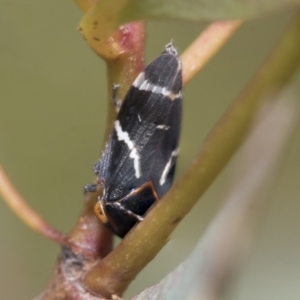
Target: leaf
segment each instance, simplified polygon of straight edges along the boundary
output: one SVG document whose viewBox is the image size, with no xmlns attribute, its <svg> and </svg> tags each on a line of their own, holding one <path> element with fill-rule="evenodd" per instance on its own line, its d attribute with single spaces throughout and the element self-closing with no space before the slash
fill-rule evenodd
<svg viewBox="0 0 300 300">
<path fill-rule="evenodd" d="M 300 3 L 300 0 L 217 0 L 175 0 L 171 1 L 167 0 L 128 0 L 126 5 L 122 11 L 119 19 L 120 23 L 127 22 L 131 20 L 146 19 L 180 19 L 188 21 L 209 21 L 229 19 L 251 18 L 261 16 L 265 14 L 289 7 Z"/>
</svg>

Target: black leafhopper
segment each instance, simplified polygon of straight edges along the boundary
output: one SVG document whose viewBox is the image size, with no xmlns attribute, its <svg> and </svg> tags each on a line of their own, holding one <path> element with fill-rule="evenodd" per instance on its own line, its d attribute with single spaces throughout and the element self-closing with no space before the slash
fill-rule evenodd
<svg viewBox="0 0 300 300">
<path fill-rule="evenodd" d="M 114 128 L 101 158 L 94 166 L 94 171 L 98 177 L 97 184 L 103 186 L 103 196 L 99 198 L 95 208 L 96 214 L 105 225 L 120 237 L 124 237 L 136 223 L 142 221 L 149 208 L 163 197 L 170 188 L 173 180 L 177 155 L 181 121 L 182 105 L 182 74 L 181 63 L 177 51 L 172 44 L 168 44 L 163 52 L 140 73 L 131 86 L 125 97 L 114 124 Z M 96 185 L 87 185 L 84 191 L 89 192 L 95 191 Z"/>
</svg>

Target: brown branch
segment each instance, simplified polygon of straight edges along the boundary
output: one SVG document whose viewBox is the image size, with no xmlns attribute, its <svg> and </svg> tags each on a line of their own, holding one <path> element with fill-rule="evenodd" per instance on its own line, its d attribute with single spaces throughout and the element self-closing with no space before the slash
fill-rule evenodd
<svg viewBox="0 0 300 300">
<path fill-rule="evenodd" d="M 5 173 L 2 167 L 0 165 L 0 193 L 7 204 L 18 217 L 28 226 L 35 231 L 56 242 L 56 243 L 63 244 L 65 241 L 65 235 L 59 232 L 50 225 L 44 221 L 44 219 L 35 211 L 30 207 L 17 191 L 12 184 Z"/>
<path fill-rule="evenodd" d="M 69 248 L 64 248 L 60 258 L 53 278 L 46 290 L 40 295 L 38 299 L 55 299 L 58 294 L 60 298 L 69 299 L 94 299 L 87 291 L 91 288 L 87 285 L 85 290 L 82 289 L 81 276 L 88 270 L 98 261 L 109 253 L 112 248 L 112 234 L 97 218 L 93 211 L 93 207 L 96 202 L 98 197 L 102 194 L 102 189 L 98 187 L 97 193 L 90 193 L 85 196 L 85 207 L 76 224 L 68 236 L 68 242 Z M 144 62 L 144 44 L 145 30 L 143 22 L 135 22 L 119 27 L 113 34 L 112 38 L 114 41 L 115 49 L 122 49 L 119 51 L 110 52 L 110 44 L 102 44 L 101 48 L 98 44 L 93 49 L 104 58 L 107 64 L 108 84 L 108 109 L 105 142 L 111 130 L 111 126 L 116 114 L 116 111 L 111 98 L 113 84 L 119 84 L 118 94 L 118 98 L 122 99 L 134 79 L 143 68 Z M 104 35 L 107 28 L 95 23 L 91 30 L 96 31 L 100 35 Z M 91 15 L 88 22 L 96 22 L 97 15 Z M 91 35 L 90 29 L 86 29 L 84 34 Z M 78 273 L 78 278 L 74 282 L 74 272 Z M 106 53 L 110 53 L 109 59 Z M 80 269 L 78 271 L 78 265 L 80 265 Z M 70 272 L 64 272 L 65 269 Z"/>
</svg>

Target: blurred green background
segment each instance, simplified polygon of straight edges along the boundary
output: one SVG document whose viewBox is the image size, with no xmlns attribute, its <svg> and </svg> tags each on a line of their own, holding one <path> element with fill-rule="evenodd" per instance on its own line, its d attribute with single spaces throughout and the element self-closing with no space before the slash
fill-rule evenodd
<svg viewBox="0 0 300 300">
<path fill-rule="evenodd" d="M 0 1 L 0 161 L 19 191 L 36 210 L 50 223 L 65 232 L 72 227 L 82 208 L 82 187 L 93 180 L 92 165 L 99 157 L 105 121 L 106 103 L 106 88 L 105 65 L 86 44 L 76 29 L 82 14 L 72 1 Z M 227 299 L 260 300 L 266 299 L 281 300 L 300 299 L 300 236 L 300 200 L 300 160 L 299 155 L 300 135 L 298 129 L 290 144 L 270 198 L 268 209 L 265 213 L 251 254 Z M 218 118 L 236 97 L 266 57 L 293 13 L 285 12 L 246 23 L 229 42 L 184 90 L 184 113 L 180 155 L 177 174 L 184 172 L 199 149 L 204 138 Z M 45 287 L 52 273 L 59 247 L 26 227 L 9 209 L 4 202 L 0 201 L 0 298 L 5 300 L 32 299 Z M 188 255 L 207 226 L 220 207 L 232 163 L 231 162 L 188 216 L 178 227 L 168 244 L 131 285 L 126 298 L 157 282 Z M 157 56 L 171 39 L 179 50 L 183 51 L 206 25 L 172 21 L 168 22 L 152 22 L 148 24 L 147 62 Z M 293 87 L 299 95 L 299 76 L 293 81 Z"/>
</svg>

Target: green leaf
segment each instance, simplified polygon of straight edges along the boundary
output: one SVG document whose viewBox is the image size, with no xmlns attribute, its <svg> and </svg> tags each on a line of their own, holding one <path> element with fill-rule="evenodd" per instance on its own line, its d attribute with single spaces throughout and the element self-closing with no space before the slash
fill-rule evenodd
<svg viewBox="0 0 300 300">
<path fill-rule="evenodd" d="M 209 21 L 229 19 L 251 18 L 261 16 L 265 14 L 289 7 L 300 3 L 300 0 L 217 0 L 146 0 L 128 0 L 127 4 L 122 11 L 119 19 L 120 23 L 127 22 L 131 20 L 146 19 L 163 19 L 167 18 L 172 19 L 180 19 L 190 21 Z"/>
</svg>

